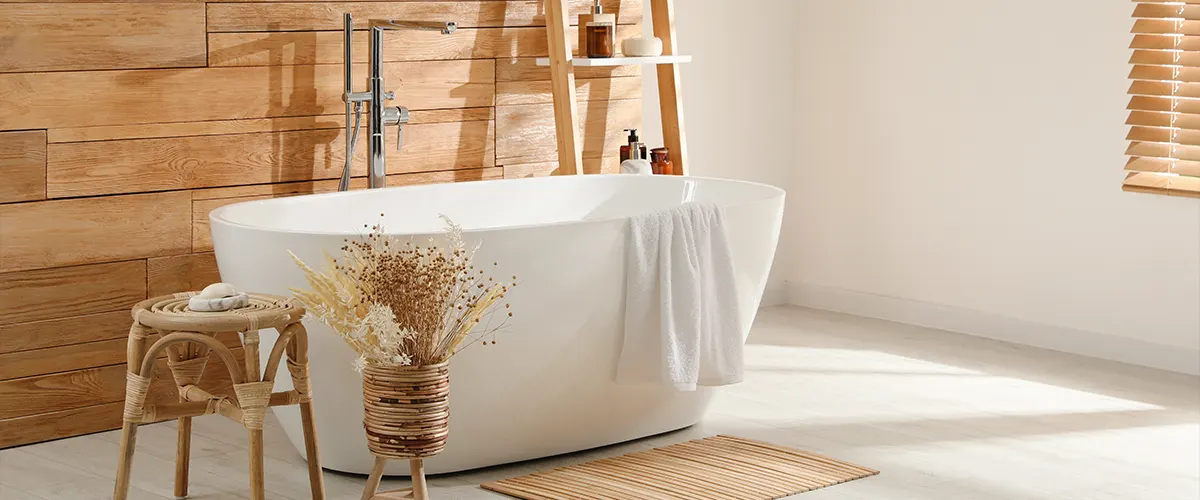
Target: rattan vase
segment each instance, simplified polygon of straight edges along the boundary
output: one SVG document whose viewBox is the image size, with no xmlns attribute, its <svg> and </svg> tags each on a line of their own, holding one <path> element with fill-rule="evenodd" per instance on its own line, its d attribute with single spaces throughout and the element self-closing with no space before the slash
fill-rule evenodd
<svg viewBox="0 0 1200 500">
<path fill-rule="evenodd" d="M 367 366 L 363 372 L 364 428 L 369 449 L 376 458 L 375 466 L 363 495 L 364 500 L 374 497 L 387 459 L 410 459 L 413 485 L 411 496 L 417 499 L 427 498 L 422 460 L 436 455 L 444 449 L 449 431 L 449 397 L 450 385 L 448 361 L 440 364 L 415 367 L 387 367 Z"/>
</svg>

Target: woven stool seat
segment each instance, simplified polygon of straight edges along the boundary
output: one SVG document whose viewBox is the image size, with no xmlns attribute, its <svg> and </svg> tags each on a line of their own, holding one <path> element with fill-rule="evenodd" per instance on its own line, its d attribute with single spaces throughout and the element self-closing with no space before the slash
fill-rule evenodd
<svg viewBox="0 0 1200 500">
<path fill-rule="evenodd" d="M 223 312 L 197 312 L 189 309 L 188 302 L 198 292 L 186 292 L 147 299 L 134 306 L 127 351 L 126 394 L 123 417 L 121 453 L 113 499 L 127 499 L 138 425 L 173 418 L 179 420 L 175 478 L 175 497 L 187 497 L 192 417 L 219 414 L 243 425 L 249 436 L 250 500 L 264 500 L 263 424 L 269 407 L 298 405 L 304 431 L 312 497 L 324 500 L 324 486 L 318 454 L 309 380 L 307 333 L 301 322 L 306 310 L 292 299 L 273 295 L 250 294 L 247 306 Z M 178 390 L 178 403 L 163 403 L 148 398 L 163 353 L 167 356 L 166 364 Z M 200 387 L 204 374 L 214 368 L 215 363 L 228 372 L 233 394 Z M 241 353 L 236 353 L 216 336 L 240 331 Z M 259 330 L 274 329 L 279 333 L 274 345 L 261 351 Z M 282 373 L 291 378 L 292 390 L 275 392 L 275 376 Z"/>
<path fill-rule="evenodd" d="M 299 321 L 305 313 L 304 308 L 293 299 L 279 296 L 262 294 L 249 294 L 249 306 L 224 312 L 193 312 L 188 307 L 189 298 L 196 296 L 196 292 L 186 292 L 173 295 L 152 298 L 139 303 L 131 310 L 135 321 L 150 328 L 162 330 L 213 333 L 267 329 L 280 329 Z"/>
</svg>

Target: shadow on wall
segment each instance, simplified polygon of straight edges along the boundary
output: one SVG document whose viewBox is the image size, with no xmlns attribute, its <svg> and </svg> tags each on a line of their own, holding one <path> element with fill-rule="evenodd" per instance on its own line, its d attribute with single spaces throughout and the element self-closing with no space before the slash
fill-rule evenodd
<svg viewBox="0 0 1200 500">
<path fill-rule="evenodd" d="M 270 104 L 269 116 L 300 116 L 317 109 L 317 91 L 315 77 L 315 66 L 309 65 L 284 66 L 287 50 L 297 51 L 302 47 L 308 47 L 309 54 L 302 54 L 315 60 L 316 42 L 316 33 L 306 33 L 289 45 L 271 44 L 272 36 L 267 38 L 270 65 L 269 86 L 273 100 Z M 300 180 L 314 180 L 317 169 L 328 170 L 334 167 L 333 145 L 342 134 L 338 129 L 312 131 L 303 135 L 281 133 L 272 135 L 271 157 L 265 159 L 272 164 L 272 182 Z M 311 167 L 299 172 L 301 178 L 290 178 L 287 164 L 306 165 Z M 305 117 L 299 126 L 315 126 L 319 117 Z M 269 29 L 275 32 L 280 27 L 272 24 Z M 287 71 L 291 73 L 290 81 L 284 78 Z M 290 91 L 285 99 L 285 90 L 290 84 Z M 321 112 L 328 111 L 320 107 Z"/>
<path fill-rule="evenodd" d="M 239 85 L 239 76 L 255 65 L 266 73 L 267 112 L 271 135 L 261 137 L 261 146 L 235 152 L 248 164 L 270 168 L 270 183 L 335 179 L 340 173 L 346 153 L 341 98 L 340 61 L 332 61 L 330 32 L 277 31 L 289 28 L 281 23 L 270 23 L 236 43 L 211 47 L 205 74 L 228 75 L 226 85 Z M 547 97 L 548 73 L 538 82 L 487 82 L 398 81 L 395 77 L 388 85 L 438 86 L 438 94 L 469 106 L 493 108 L 485 126 L 478 114 L 454 128 L 444 123 L 459 120 L 451 117 L 414 116 L 413 132 L 427 131 L 420 140 L 406 140 L 407 161 L 393 162 L 389 174 L 496 167 L 497 91 L 485 105 L 481 99 L 480 84 L 502 89 L 515 108 L 527 106 L 541 118 L 553 117 Z M 524 26 L 501 28 L 465 28 L 450 37 L 472 32 L 493 31 L 487 36 L 474 36 L 473 42 L 432 57 L 415 53 L 427 44 L 409 46 L 391 44 L 386 62 L 406 64 L 417 70 L 435 60 L 471 60 L 482 55 L 479 63 L 508 64 L 516 54 L 527 64 L 531 56 L 548 56 L 545 28 Z M 602 159 L 616 154 L 613 141 L 624 126 L 637 126 L 621 112 L 609 109 L 614 100 L 635 99 L 616 84 L 611 71 L 585 72 L 578 83 L 587 99 L 581 105 L 582 149 L 592 156 L 584 163 L 587 174 L 610 170 L 616 163 Z M 354 83 L 365 88 L 365 47 L 357 45 Z M 365 130 L 359 134 L 354 176 L 365 177 Z M 558 159 L 542 151 L 537 156 L 508 159 L 518 164 L 539 162 L 548 167 Z M 548 127 L 529 134 L 531 140 L 555 142 L 552 119 Z M 437 166 L 420 165 L 432 142 L 440 154 Z M 482 171 L 455 173 L 456 181 L 485 178 Z M 482 9 L 475 19 L 454 20 L 468 26 L 486 24 Z M 144 84 L 144 78 L 164 78 L 150 72 L 129 84 Z M 495 47 L 497 38 L 511 40 L 511 47 Z M 492 36 L 497 30 L 521 34 L 501 37 Z M 306 190 L 293 186 L 281 189 L 291 194 Z M 544 5 L 538 5 L 538 17 L 544 19 Z M 403 94 L 391 105 L 405 105 Z M 505 19 L 513 8 L 504 3 Z M 388 144 L 396 139 L 392 129 Z M 367 37 L 355 37 L 359 45 Z M 482 145 L 478 137 L 488 137 Z"/>
<path fill-rule="evenodd" d="M 270 152 L 243 152 L 271 169 L 271 182 L 307 181 L 322 178 L 318 173 L 340 167 L 342 154 L 340 121 L 333 117 L 313 116 L 334 112 L 318 105 L 317 66 L 294 64 L 300 60 L 316 61 L 317 32 L 292 32 L 282 33 L 275 31 L 282 27 L 276 23 L 268 26 L 270 32 L 253 41 L 215 50 L 209 55 L 212 60 L 232 60 L 266 52 L 268 64 L 268 93 L 271 97 L 268 110 L 268 117 L 289 117 L 288 125 L 273 127 L 277 133 L 271 135 Z M 302 164 L 309 168 L 295 168 Z"/>
<path fill-rule="evenodd" d="M 266 61 L 268 72 L 269 116 L 289 118 L 287 124 L 275 127 L 269 152 L 244 152 L 255 157 L 251 159 L 272 167 L 272 183 L 331 179 L 331 173 L 340 173 L 344 165 L 345 146 L 343 108 L 331 109 L 321 103 L 329 101 L 329 95 L 341 95 L 340 78 L 336 89 L 328 74 L 335 65 L 341 74 L 341 64 L 298 64 L 303 61 L 322 61 L 317 48 L 320 39 L 317 32 L 276 32 L 281 26 L 273 23 L 267 27 L 268 32 L 253 41 L 213 50 L 211 59 L 225 61 L 247 58 Z M 483 152 L 495 147 L 458 147 L 452 168 L 478 168 L 486 165 Z M 366 119 L 364 115 L 355 152 L 354 177 L 366 176 Z M 367 68 L 361 62 L 366 52 L 364 47 L 356 47 L 354 84 L 357 90 L 366 90 Z M 463 125 L 456 136 L 439 136 L 437 141 L 447 144 L 459 144 L 468 138 L 467 129 L 478 132 L 478 128 Z M 449 96 L 466 102 L 475 95 L 467 82 L 451 90 Z M 456 174 L 455 181 L 480 179 L 484 174 L 477 171 Z M 415 55 L 401 53 L 388 62 L 415 61 Z M 388 147 L 394 147 L 395 129 L 389 131 Z M 402 105 L 404 96 L 400 95 L 391 105 Z M 494 133 L 482 132 L 483 137 L 494 137 Z M 266 58 L 254 57 L 266 53 Z M 394 167 L 391 173 L 400 173 Z M 285 189 L 294 193 L 294 187 Z"/>
</svg>

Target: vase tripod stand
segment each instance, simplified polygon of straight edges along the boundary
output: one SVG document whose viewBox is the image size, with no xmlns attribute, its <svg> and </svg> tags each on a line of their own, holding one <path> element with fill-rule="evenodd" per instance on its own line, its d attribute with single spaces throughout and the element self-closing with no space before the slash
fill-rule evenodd
<svg viewBox="0 0 1200 500">
<path fill-rule="evenodd" d="M 428 500 L 428 490 L 424 472 L 423 460 L 442 452 L 448 435 L 449 411 L 449 383 L 448 362 L 438 364 L 415 367 L 388 367 L 368 366 L 363 370 L 364 424 L 368 447 L 375 458 L 374 466 L 363 493 L 362 500 Z M 387 462 L 394 459 L 409 459 L 412 482 L 412 488 L 382 492 L 377 492 Z"/>
</svg>

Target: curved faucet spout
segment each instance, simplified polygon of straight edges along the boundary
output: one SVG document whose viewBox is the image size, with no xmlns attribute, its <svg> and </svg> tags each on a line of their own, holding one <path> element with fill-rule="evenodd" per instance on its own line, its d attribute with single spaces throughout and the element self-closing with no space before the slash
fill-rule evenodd
<svg viewBox="0 0 1200 500">
<path fill-rule="evenodd" d="M 412 30 L 439 31 L 443 34 L 449 35 L 455 32 L 458 27 L 456 22 L 434 23 L 412 22 L 408 22 L 384 19 L 373 19 L 369 21 L 370 27 L 392 30 Z"/>
</svg>

